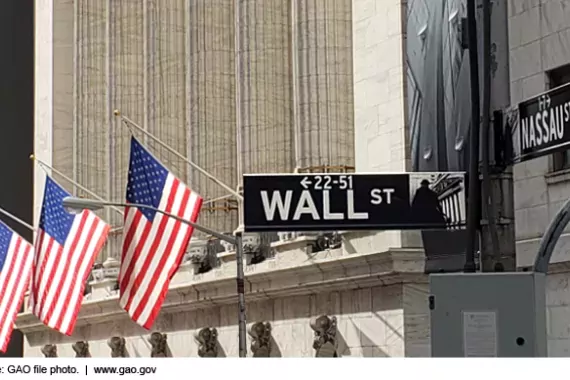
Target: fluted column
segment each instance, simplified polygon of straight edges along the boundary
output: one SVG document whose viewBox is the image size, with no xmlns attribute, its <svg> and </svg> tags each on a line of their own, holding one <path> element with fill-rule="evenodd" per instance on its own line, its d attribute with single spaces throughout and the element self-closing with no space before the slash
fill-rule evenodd
<svg viewBox="0 0 570 380">
<path fill-rule="evenodd" d="M 290 46 L 290 6 L 287 1 L 277 0 L 241 0 L 237 23 L 239 27 L 239 63 L 240 71 L 238 81 L 240 97 L 240 156 L 242 173 L 283 172 L 291 172 L 294 168 L 292 109 Z"/>
<path fill-rule="evenodd" d="M 102 197 L 109 198 L 109 178 L 111 167 L 110 152 L 111 120 L 108 114 L 109 97 L 112 85 L 109 81 L 108 63 L 110 58 L 109 53 L 109 29 L 111 25 L 109 1 L 86 0 L 75 3 L 75 15 L 76 45 L 74 49 L 75 62 L 74 109 L 74 176 L 76 181 L 86 188 Z M 98 259 L 103 262 L 109 250 L 105 249 Z M 109 213 L 99 212 L 99 215 L 109 220 Z M 87 196 L 81 190 L 77 190 L 78 195 Z"/>
<path fill-rule="evenodd" d="M 187 32 L 185 12 L 187 0 L 151 1 L 143 1 L 146 33 L 143 43 L 143 49 L 145 82 L 145 108 L 139 123 L 145 122 L 147 130 L 176 151 L 186 155 L 187 151 L 187 135 L 186 130 L 189 114 L 186 103 L 186 68 L 188 64 L 186 37 Z M 188 171 L 188 164 L 151 140 L 146 138 L 147 143 L 155 155 L 172 171 L 180 178 L 186 182 Z"/>
<path fill-rule="evenodd" d="M 188 32 L 187 38 L 188 54 L 187 83 L 189 128 L 188 133 L 188 143 L 189 156 L 195 163 L 234 189 L 237 185 L 236 153 L 235 92 L 234 57 L 234 0 L 192 0 L 187 2 Z M 237 226 L 237 209 L 235 203 L 225 198 L 217 201 L 205 203 L 200 216 L 200 222 L 219 231 L 232 232 Z M 190 170 L 190 183 L 207 201 L 222 197 L 228 194 L 226 190 L 195 170 Z"/>
<path fill-rule="evenodd" d="M 77 27 L 78 31 L 78 45 L 76 51 L 77 68 L 76 83 L 77 90 L 76 111 L 77 156 L 75 168 L 77 181 L 82 185 L 101 196 L 106 196 L 108 157 L 106 156 L 109 125 L 109 121 L 106 115 L 106 97 L 107 93 L 106 58 L 107 37 L 106 30 L 107 17 L 106 12 L 106 1 L 86 0 L 78 3 Z"/>
<path fill-rule="evenodd" d="M 325 1 L 321 0 L 294 0 L 293 9 L 294 14 L 293 21 L 293 55 L 295 59 L 296 138 L 296 166 L 301 169 L 316 171 L 331 170 L 354 166 L 353 72 L 352 61 L 352 13 L 350 0 Z"/>
</svg>

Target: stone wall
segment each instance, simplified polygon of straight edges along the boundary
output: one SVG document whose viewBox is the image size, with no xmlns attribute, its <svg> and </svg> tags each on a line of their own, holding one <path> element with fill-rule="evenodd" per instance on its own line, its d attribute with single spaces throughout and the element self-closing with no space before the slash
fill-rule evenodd
<svg viewBox="0 0 570 380">
<path fill-rule="evenodd" d="M 548 71 L 570 63 L 570 52 L 567 35 L 570 31 L 570 13 L 564 10 L 570 8 L 570 1 L 551 0 L 509 1 L 509 30 L 511 97 L 512 104 L 516 104 L 548 89 Z M 514 166 L 517 250 L 517 266 L 527 266 L 532 265 L 536 251 L 545 228 L 570 193 L 570 176 L 561 172 L 553 173 L 552 157 L 546 156 Z M 570 251 L 567 247 L 570 243 L 570 235 L 566 231 L 558 244 L 552 262 L 564 262 L 570 259 Z"/>
<path fill-rule="evenodd" d="M 309 238 L 300 238 L 272 243 L 274 254 L 259 264 L 245 266 L 248 325 L 258 322 L 270 322 L 272 329 L 273 356 L 296 357 L 315 357 L 313 346 L 315 333 L 310 324 L 311 319 L 321 316 L 335 317 L 337 322 L 336 335 L 338 356 L 429 356 L 429 319 L 427 313 L 427 279 L 423 272 L 423 253 L 419 250 L 406 250 L 399 248 L 380 248 L 383 234 L 346 233 L 341 247 L 315 251 Z M 25 356 L 41 356 L 41 349 L 47 344 L 57 344 L 60 356 L 74 356 L 72 344 L 77 341 L 89 341 L 92 357 L 107 357 L 111 353 L 106 341 L 113 336 L 126 338 L 126 349 L 131 356 L 150 356 L 151 348 L 148 339 L 152 332 L 165 333 L 172 356 L 197 356 L 199 347 L 193 336 L 200 330 L 207 327 L 218 329 L 219 356 L 237 356 L 237 314 L 235 284 L 235 256 L 232 250 L 220 253 L 221 265 L 205 273 L 196 273 L 191 262 L 186 261 L 174 277 L 166 300 L 152 331 L 146 331 L 132 322 L 118 304 L 118 296 L 113 290 L 114 281 L 95 274 L 90 293 L 84 302 L 73 336 L 66 337 L 44 326 L 27 310 L 18 316 L 17 327 L 24 332 L 26 339 Z"/>
<path fill-rule="evenodd" d="M 516 104 L 549 89 L 548 71 L 570 63 L 569 37 L 570 33 L 570 0 L 536 0 L 526 1 L 510 0 L 509 5 L 509 30 L 511 97 L 512 104 Z M 553 172 L 553 161 L 550 155 L 519 164 L 514 166 L 517 252 L 517 266 L 522 267 L 532 266 L 542 236 L 547 226 L 570 193 L 570 177 L 566 171 Z M 551 273 L 547 278 L 548 356 L 570 356 L 570 291 L 569 286 L 570 274 L 567 270 L 567 264 L 570 259 L 570 235 L 566 229 L 557 245 L 551 261 Z"/>
<path fill-rule="evenodd" d="M 431 357 L 430 324 L 430 315 L 428 302 L 429 290 L 429 285 L 425 283 L 410 283 L 403 285 L 403 294 L 402 303 L 404 314 L 404 321 L 405 331 L 404 337 L 405 357 Z"/>
<path fill-rule="evenodd" d="M 36 3 L 36 33 L 37 37 L 35 51 L 35 143 L 34 152 L 37 157 L 48 165 L 56 167 L 66 175 L 72 176 L 73 154 L 73 77 L 74 73 L 73 64 L 73 2 L 68 0 L 43 0 Z M 43 194 L 43 188 L 45 180 L 45 171 L 36 165 L 34 182 L 35 186 L 34 220 L 37 220 Z M 61 181 L 66 188 L 73 189 L 66 183 L 56 176 L 56 180 Z"/>
<path fill-rule="evenodd" d="M 53 31 L 53 0 L 42 0 L 36 2 L 36 15 L 35 70 L 35 89 L 34 93 L 35 111 L 34 123 L 35 135 L 34 148 L 36 156 L 41 159 L 49 165 L 52 163 L 53 149 L 53 57 L 54 50 Z M 34 220 L 38 220 L 44 189 L 45 173 L 36 165 L 34 179 Z"/>
<path fill-rule="evenodd" d="M 547 311 L 547 333 L 548 357 L 566 357 L 570 356 L 570 287 L 569 283 L 570 279 L 570 272 L 561 272 L 548 275 L 546 285 L 547 289 L 546 293 Z"/>
<path fill-rule="evenodd" d="M 405 6 L 401 0 L 386 0 L 382 2 L 366 0 L 353 0 L 353 40 L 355 137 L 356 170 L 361 172 L 392 171 L 405 171 L 409 164 L 404 112 L 405 108 L 403 46 L 404 34 L 402 17 L 405 13 Z"/>
<path fill-rule="evenodd" d="M 401 0 L 386 0 L 382 2 L 371 0 L 353 0 L 352 5 L 353 25 L 354 109 L 355 163 L 357 172 L 405 172 L 410 166 L 409 134 L 406 111 L 407 104 L 404 78 L 405 74 L 404 57 L 405 23 L 406 3 Z M 422 247 L 420 232 L 416 231 L 385 231 L 382 236 L 390 247 Z"/>
<path fill-rule="evenodd" d="M 265 301 L 249 303 L 247 307 L 248 327 L 254 322 L 270 322 L 272 330 L 272 344 L 271 357 L 315 357 L 313 346 L 314 332 L 310 326 L 310 318 L 322 315 L 328 315 L 337 317 L 338 354 L 342 357 L 381 357 L 404 356 L 404 315 L 402 307 L 402 284 L 383 287 L 376 287 L 345 291 L 328 292 L 305 296 L 278 298 Z M 234 304 L 194 311 L 163 315 L 154 330 L 167 334 L 167 342 L 173 357 L 197 357 L 199 345 L 193 336 L 203 327 L 217 328 L 219 345 L 218 352 L 219 357 L 238 357 L 236 317 L 238 309 Z M 112 335 L 126 337 L 126 349 L 130 357 L 150 357 L 151 347 L 148 339 L 152 331 L 146 331 L 127 320 L 78 328 L 73 336 L 58 345 L 58 354 L 62 357 L 75 357 L 71 342 L 88 340 L 92 357 L 110 357 L 110 350 L 107 341 Z M 26 356 L 41 356 L 42 343 L 47 336 L 56 340 L 54 334 L 27 334 Z M 248 356 L 251 356 L 251 336 L 248 336 Z"/>
</svg>

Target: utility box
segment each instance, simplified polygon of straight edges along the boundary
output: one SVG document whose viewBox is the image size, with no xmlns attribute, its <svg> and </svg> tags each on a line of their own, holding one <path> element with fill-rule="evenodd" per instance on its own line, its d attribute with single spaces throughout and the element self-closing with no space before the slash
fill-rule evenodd
<svg viewBox="0 0 570 380">
<path fill-rule="evenodd" d="M 432 357 L 547 357 L 546 327 L 545 274 L 530 272 L 512 272 L 509 273 L 430 274 L 430 288 L 429 305 L 431 317 L 431 345 Z"/>
</svg>

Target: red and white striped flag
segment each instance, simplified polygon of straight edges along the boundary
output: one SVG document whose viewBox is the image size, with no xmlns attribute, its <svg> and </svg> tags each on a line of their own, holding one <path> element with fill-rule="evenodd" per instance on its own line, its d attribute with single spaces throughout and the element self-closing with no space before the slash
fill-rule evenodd
<svg viewBox="0 0 570 380">
<path fill-rule="evenodd" d="M 152 326 L 161 308 L 167 293 L 170 280 L 178 269 L 190 240 L 193 230 L 189 225 L 149 209 L 129 207 L 125 215 L 122 257 L 119 277 L 120 293 L 120 304 L 136 323 L 148 329 Z M 126 199 L 128 203 L 150 206 L 193 222 L 197 220 L 203 199 L 196 193 L 192 191 L 155 158 L 133 137 L 131 143 L 129 170 Z"/>
<path fill-rule="evenodd" d="M 110 227 L 92 212 L 85 210 L 75 216 L 65 211 L 62 202 L 64 198 L 71 195 L 66 191 L 51 178 L 47 177 L 39 225 L 39 229 L 35 244 L 35 253 L 30 296 L 30 306 L 33 313 L 46 325 L 66 335 L 72 334 L 84 296 L 84 288 L 96 257 L 103 246 L 107 237 Z"/>
<path fill-rule="evenodd" d="M 0 221 L 0 351 L 5 352 L 9 344 L 13 327 L 29 284 L 29 278 L 31 273 L 33 260 L 33 248 L 30 244 Z"/>
</svg>

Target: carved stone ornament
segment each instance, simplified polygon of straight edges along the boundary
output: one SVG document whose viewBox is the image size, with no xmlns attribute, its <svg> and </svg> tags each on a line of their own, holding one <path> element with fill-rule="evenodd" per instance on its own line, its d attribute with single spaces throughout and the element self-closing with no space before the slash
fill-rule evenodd
<svg viewBox="0 0 570 380">
<path fill-rule="evenodd" d="M 252 342 L 250 347 L 254 357 L 270 357 L 271 351 L 271 324 L 268 322 L 257 322 L 250 327 L 249 334 L 252 338 Z"/>
<path fill-rule="evenodd" d="M 322 315 L 311 320 L 310 325 L 315 332 L 315 336 L 313 344 L 313 347 L 316 351 L 316 357 L 338 357 L 337 352 L 338 341 L 336 336 L 337 332 L 337 322 L 336 317 L 332 316 L 333 317 Z"/>
<path fill-rule="evenodd" d="M 110 255 L 102 265 L 103 269 L 103 278 L 115 280 L 118 279 L 119 272 L 120 266 L 120 262 L 111 256 Z"/>
<path fill-rule="evenodd" d="M 235 245 L 234 245 L 230 243 L 225 241 L 221 241 L 220 243 L 224 249 L 224 252 L 228 253 L 234 251 L 235 251 Z"/>
<path fill-rule="evenodd" d="M 188 262 L 197 263 L 201 263 L 205 258 L 207 254 L 207 247 L 208 241 L 204 239 L 200 239 L 193 237 L 190 242 L 189 251 L 185 254 L 184 261 Z"/>
<path fill-rule="evenodd" d="M 261 238 L 259 233 L 248 233 L 243 235 L 243 240 L 242 238 L 244 254 L 252 254 L 256 253 L 260 250 Z"/>
<path fill-rule="evenodd" d="M 163 358 L 167 357 L 167 335 L 157 332 L 151 334 L 148 340 L 152 347 L 151 350 L 151 357 Z"/>
<path fill-rule="evenodd" d="M 91 357 L 91 355 L 89 351 L 89 345 L 87 341 L 78 341 L 72 345 L 72 347 L 76 354 L 75 358 L 87 358 Z"/>
<path fill-rule="evenodd" d="M 43 347 L 42 347 L 41 351 L 45 358 L 54 358 L 58 357 L 57 350 L 57 346 L 53 344 L 48 344 Z"/>
<path fill-rule="evenodd" d="M 120 357 L 122 358 L 127 357 L 126 352 L 126 341 L 123 337 L 116 336 L 112 337 L 108 340 L 108 346 L 110 347 L 111 351 L 111 356 L 112 358 L 116 358 Z"/>
<path fill-rule="evenodd" d="M 91 272 L 91 275 L 94 282 L 99 282 L 103 280 L 104 278 L 104 269 L 102 264 L 100 263 L 95 263 Z"/>
<path fill-rule="evenodd" d="M 320 233 L 317 237 L 315 243 L 315 248 L 317 252 L 323 251 L 329 249 L 336 249 L 342 247 L 342 239 L 341 235 L 337 232 L 327 232 L 325 233 Z"/>
<path fill-rule="evenodd" d="M 279 241 L 284 242 L 293 240 L 296 238 L 296 234 L 293 232 L 278 232 Z"/>
<path fill-rule="evenodd" d="M 199 330 L 195 337 L 196 341 L 199 343 L 198 354 L 201 358 L 208 357 L 218 357 L 218 333 L 216 328 L 205 327 Z"/>
<path fill-rule="evenodd" d="M 278 233 L 270 233 L 264 232 L 262 233 L 248 233 L 243 235 L 243 249 L 247 265 L 253 265 L 261 263 L 273 255 L 273 251 L 271 247 L 271 243 L 278 240 Z"/>
</svg>

